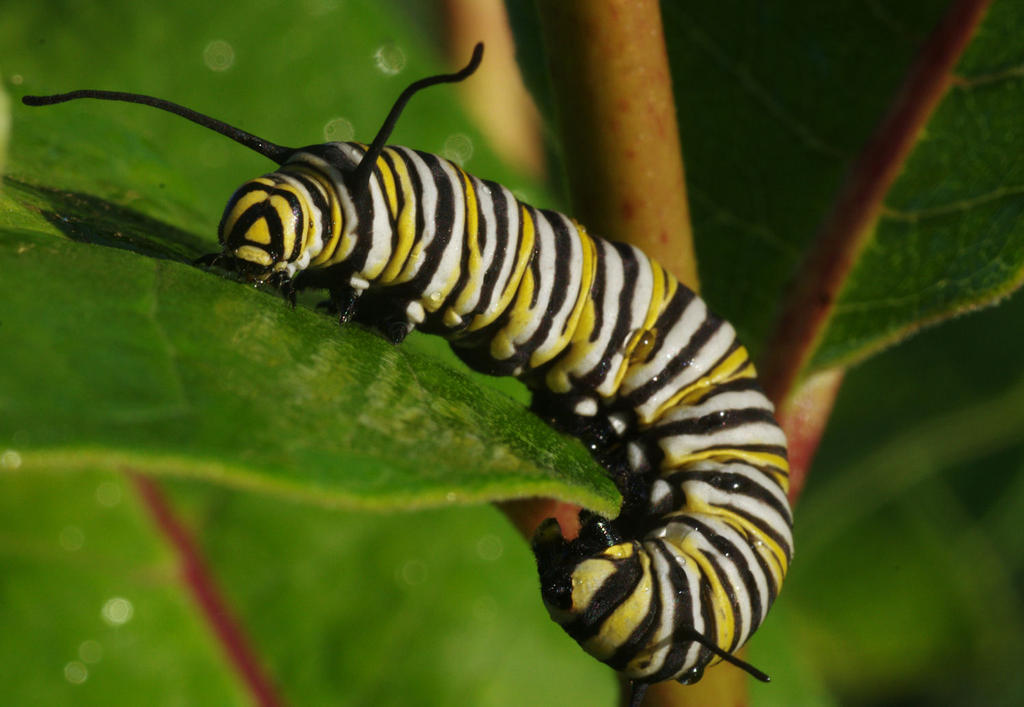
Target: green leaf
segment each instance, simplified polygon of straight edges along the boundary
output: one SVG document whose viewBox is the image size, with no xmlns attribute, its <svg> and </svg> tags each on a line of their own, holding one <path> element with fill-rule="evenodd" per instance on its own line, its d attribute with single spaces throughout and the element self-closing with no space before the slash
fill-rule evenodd
<svg viewBox="0 0 1024 707">
<path fill-rule="evenodd" d="M 172 542 L 148 523 L 143 503 L 112 469 L 200 478 L 206 485 L 176 486 L 170 502 L 198 538 L 211 576 L 279 693 L 294 703 L 507 703 L 611 700 L 615 680 L 545 616 L 528 546 L 493 509 L 387 516 L 339 512 L 335 507 L 397 509 L 539 495 L 564 497 L 611 515 L 619 505 L 616 489 L 579 443 L 556 433 L 525 410 L 523 392 L 474 375 L 424 336 L 397 348 L 355 325 L 342 330 L 305 300 L 294 312 L 275 294 L 257 291 L 189 265 L 190 258 L 214 250 L 219 214 L 233 187 L 272 168 L 258 156 L 182 120 L 137 106 L 90 102 L 30 110 L 16 98 L 89 86 L 145 92 L 188 104 L 284 144 L 316 144 L 337 117 L 351 122 L 360 138 L 369 139 L 399 91 L 410 80 L 445 68 L 416 25 L 387 3 L 268 5 L 247 15 L 223 6 L 143 8 L 128 2 L 67 14 L 52 4 L 10 7 L 0 28 L 5 83 L 14 96 L 10 160 L 0 196 L 0 479 L 5 506 L 1 528 L 5 625 L 11 628 L 0 655 L 19 672 L 4 688 L 14 702 L 154 703 L 237 704 L 250 700 L 238 668 L 220 652 L 208 617 L 191 598 Z M 477 146 L 467 168 L 520 189 L 530 186 L 499 168 L 444 89 L 416 97 L 394 140 L 438 153 L 452 133 L 466 133 Z M 100 485 L 121 483 L 126 522 L 86 523 Z M 136 610 L 128 629 L 104 633 L 100 610 L 110 597 L 126 597 Z M 235 63 L 226 72 L 207 69 L 203 52 L 220 39 L 233 49 Z M 404 51 L 405 68 L 393 77 L 377 68 L 375 52 L 382 47 Z M 104 658 L 92 664 L 79 654 L 84 640 L 100 643 Z M 86 541 L 77 555 L 60 545 L 64 527 Z M 224 487 L 259 489 L 261 494 L 229 493 Z"/>
<path fill-rule="evenodd" d="M 613 674 L 583 652 L 549 619 L 538 595 L 533 556 L 519 534 L 492 508 L 451 508 L 400 514 L 340 513 L 278 502 L 267 496 L 206 490 L 194 484 L 175 483 L 170 497 L 191 527 L 229 604 L 245 617 L 247 635 L 288 704 L 455 704 L 492 705 L 581 703 L 610 704 L 617 688 Z"/>
<path fill-rule="evenodd" d="M 388 344 L 354 325 L 339 332 L 329 318 L 301 307 L 294 312 L 268 296 L 181 263 L 213 248 L 188 229 L 177 229 L 84 191 L 110 192 L 116 198 L 138 190 L 137 206 L 171 220 L 185 221 L 189 194 L 139 138 L 117 138 L 61 107 L 38 109 L 18 122 L 11 172 L 26 177 L 6 180 L 6 231 L 0 234 L 5 279 L 0 288 L 10 307 L 4 334 L 16 342 L 0 375 L 0 429 L 25 430 L 17 446 L 26 470 L 88 467 L 100 462 L 144 471 L 182 474 L 349 507 L 394 508 L 551 495 L 614 515 L 618 497 L 611 482 L 580 445 L 557 434 L 514 401 L 480 386 L 432 358 Z M 80 192 L 33 184 L 44 172 L 51 184 L 81 186 Z M 96 185 L 82 184 L 89 172 L 98 173 Z M 99 104 L 112 114 L 129 106 Z M 64 120 L 65 131 L 45 129 Z M 107 162 L 94 171 L 86 162 Z M 159 168 L 143 174 L 153 161 Z"/>
<path fill-rule="evenodd" d="M 915 55 L 936 38 L 931 34 L 950 8 L 944 3 L 903 4 L 898 7 L 827 5 L 813 10 L 797 4 L 743 11 L 737 5 L 693 8 L 666 6 L 666 21 L 678 99 L 702 270 L 729 273 L 730 277 L 705 276 L 707 298 L 735 319 L 754 350 L 762 347 L 774 321 L 772 315 L 790 279 L 815 276 L 797 269 L 847 180 L 864 176 L 847 174 L 885 115 L 909 74 Z M 1019 56 L 1001 49 L 1024 21 L 1014 3 L 996 1 L 954 72 L 959 78 L 927 121 L 900 174 L 885 196 L 880 222 L 865 238 L 850 278 L 823 284 L 837 294 L 836 308 L 816 338 L 804 373 L 862 358 L 920 326 L 1002 298 L 1024 278 L 1024 194 L 1021 190 L 1021 133 L 1012 126 L 1020 104 Z"/>
<path fill-rule="evenodd" d="M 166 702 L 247 705 L 245 687 L 228 668 L 218 646 L 177 581 L 175 561 L 143 511 L 133 501 L 132 490 L 123 477 L 109 473 L 62 475 L 10 473 L 10 452 L 0 476 L 0 554 L 4 568 L 0 582 L 0 617 L 6 629 L 0 634 L 0 655 L 5 663 L 4 700 L 13 704 L 71 704 L 96 705 L 149 703 L 164 694 Z"/>
<path fill-rule="evenodd" d="M 995 2 L 953 73 L 952 85 L 925 126 L 900 174 L 886 196 L 881 216 L 858 262 L 841 292 L 831 319 L 808 366 L 811 370 L 859 360 L 922 326 L 997 301 L 1019 287 L 1024 278 L 1024 143 L 1017 118 L 1024 106 L 1019 35 L 1024 28 L 1024 8 L 1013 2 Z"/>
<path fill-rule="evenodd" d="M 197 484 L 172 484 L 168 498 L 185 521 L 210 574 L 199 578 L 221 595 L 229 619 L 242 620 L 242 633 L 277 696 L 291 704 L 547 704 L 582 699 L 594 704 L 609 703 L 616 688 L 613 675 L 571 643 L 548 617 L 538 598 L 532 556 L 514 529 L 491 508 L 461 509 L 393 515 L 337 512 L 288 503 L 262 495 L 233 493 Z M 4 568 L 0 583 L 1 655 L 5 662 L 4 697 L 11 704 L 186 704 L 245 705 L 253 702 L 201 613 L 175 553 L 147 512 L 128 476 L 84 471 L 76 474 L 0 473 L 0 553 Z"/>
</svg>

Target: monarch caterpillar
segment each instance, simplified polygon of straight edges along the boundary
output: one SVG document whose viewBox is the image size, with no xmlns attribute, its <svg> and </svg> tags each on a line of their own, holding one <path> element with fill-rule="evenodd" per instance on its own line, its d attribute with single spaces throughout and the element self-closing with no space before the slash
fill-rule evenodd
<svg viewBox="0 0 1024 707">
<path fill-rule="evenodd" d="M 520 378 L 534 393 L 532 408 L 559 428 L 582 439 L 613 478 L 624 497 L 620 515 L 612 521 L 581 511 L 579 537 L 565 541 L 554 518 L 541 523 L 533 539 L 543 598 L 550 614 L 585 650 L 631 679 L 634 703 L 639 703 L 648 684 L 670 679 L 692 684 L 716 659 L 732 662 L 763 681 L 768 676 L 732 655 L 759 626 L 777 594 L 792 556 L 791 514 L 787 500 L 788 472 L 785 438 L 756 379 L 753 365 L 730 324 L 709 312 L 704 302 L 636 247 L 594 237 L 570 217 L 519 202 L 505 186 L 471 176 L 442 157 L 385 144 L 410 97 L 427 86 L 464 80 L 479 67 L 484 46 L 478 44 L 469 63 L 459 72 L 428 77 L 412 83 L 400 95 L 371 144 L 331 142 L 302 148 L 283 147 L 164 99 L 121 92 L 83 90 L 49 96 L 24 96 L 26 105 L 46 105 L 82 98 L 135 102 L 172 112 L 228 137 L 278 163 L 278 170 L 244 183 L 229 200 L 217 232 L 223 249 L 198 261 L 235 270 L 245 281 L 272 283 L 293 303 L 300 288 L 324 288 L 341 324 L 351 319 L 379 326 L 397 344 L 415 327 L 447 337 L 458 355 L 477 371 Z"/>
</svg>

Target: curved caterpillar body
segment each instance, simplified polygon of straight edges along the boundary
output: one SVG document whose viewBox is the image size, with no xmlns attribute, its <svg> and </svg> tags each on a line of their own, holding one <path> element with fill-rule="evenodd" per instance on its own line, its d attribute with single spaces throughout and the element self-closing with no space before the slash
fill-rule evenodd
<svg viewBox="0 0 1024 707">
<path fill-rule="evenodd" d="M 85 97 L 139 102 L 184 115 L 278 161 L 278 170 L 244 184 L 229 201 L 218 231 L 223 252 L 205 259 L 233 267 L 250 280 L 271 281 L 292 298 L 297 287 L 325 287 L 342 322 L 352 317 L 383 327 L 397 344 L 414 326 L 448 338 L 459 355 L 478 371 L 521 378 L 535 393 L 533 409 L 586 442 L 623 491 L 623 511 L 614 521 L 582 513 L 580 537 L 566 542 L 553 518 L 540 525 L 534 540 L 543 597 L 552 617 L 587 651 L 634 681 L 635 701 L 648 683 L 671 679 L 695 682 L 708 664 L 722 658 L 762 675 L 732 656 L 759 626 L 778 592 L 793 554 L 785 439 L 756 380 L 754 368 L 731 325 L 709 312 L 703 301 L 637 248 L 596 238 L 568 216 L 523 204 L 501 185 L 474 177 L 445 159 L 406 148 L 383 146 L 399 112 L 414 92 L 433 83 L 462 80 L 477 68 L 481 47 L 460 73 L 421 79 L 404 92 L 373 144 L 331 143 L 298 149 L 283 148 L 158 98 L 90 91 L 24 100 L 35 105 Z"/>
</svg>

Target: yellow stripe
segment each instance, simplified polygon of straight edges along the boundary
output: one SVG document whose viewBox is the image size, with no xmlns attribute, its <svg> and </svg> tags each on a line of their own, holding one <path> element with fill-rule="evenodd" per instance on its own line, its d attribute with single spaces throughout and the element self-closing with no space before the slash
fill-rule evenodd
<svg viewBox="0 0 1024 707">
<path fill-rule="evenodd" d="M 491 311 L 487 311 L 476 316 L 468 327 L 468 331 L 475 331 L 488 325 L 497 319 L 505 311 L 513 297 L 520 288 L 527 266 L 531 259 L 535 238 L 535 227 L 532 219 L 523 204 L 518 203 L 522 227 L 522 238 L 515 256 L 517 259 L 513 272 L 500 296 L 496 307 Z M 492 351 L 494 350 L 492 341 Z"/>
<path fill-rule="evenodd" d="M 669 410 L 678 406 L 687 404 L 699 398 L 720 385 L 741 378 L 752 378 L 756 376 L 747 351 L 744 347 L 740 346 L 732 353 L 704 375 L 678 391 L 660 405 L 646 422 L 657 421 Z"/>
<path fill-rule="evenodd" d="M 332 193 L 328 192 L 328 200 L 331 208 L 332 228 L 331 233 L 322 233 L 321 238 L 323 243 L 323 247 L 320 253 L 310 263 L 310 267 L 316 267 L 325 264 L 335 254 L 337 247 L 344 225 L 343 218 L 339 203 Z"/>
<path fill-rule="evenodd" d="M 508 322 L 491 340 L 490 348 L 491 356 L 498 360 L 503 360 L 512 356 L 515 352 L 514 338 L 529 323 L 531 316 L 529 305 L 532 299 L 535 285 L 532 270 L 527 270 L 520 282 L 517 292 L 516 300 L 512 307 Z"/>
<path fill-rule="evenodd" d="M 475 192 L 470 184 L 468 175 L 456 165 L 448 163 L 460 177 L 463 185 L 464 203 L 465 212 L 464 213 L 463 234 L 468 240 L 471 227 L 472 237 L 475 241 L 478 228 L 478 222 L 477 205 Z M 440 292 L 432 293 L 433 297 L 424 302 L 424 306 L 428 311 L 436 312 L 458 283 L 461 274 L 462 260 L 460 252 L 448 272 L 446 281 L 442 283 Z M 475 268 L 469 272 L 479 272 L 480 268 L 478 254 Z M 453 232 L 452 239 L 457 236 Z M 466 247 L 465 240 L 462 247 Z M 450 307 L 449 312 L 454 313 Z"/>
<path fill-rule="evenodd" d="M 281 223 L 282 251 L 280 260 L 290 260 L 297 247 L 301 248 L 304 244 L 296 241 L 300 234 L 295 231 L 296 224 L 291 205 L 285 197 L 279 194 L 270 196 L 269 204 L 277 213 Z M 290 185 L 281 184 L 279 189 L 296 194 L 297 198 L 301 198 Z"/>
<path fill-rule="evenodd" d="M 733 461 L 739 461 L 747 463 L 770 475 L 782 487 L 783 491 L 788 490 L 788 461 L 782 456 L 766 452 L 754 451 L 732 448 L 720 448 L 703 450 L 682 455 L 666 455 L 660 468 L 667 472 L 698 461 L 711 460 L 726 463 Z"/>
<path fill-rule="evenodd" d="M 775 581 L 780 587 L 788 568 L 788 562 L 785 549 L 770 536 L 765 534 L 745 516 L 727 508 L 708 503 L 696 497 L 688 496 L 684 507 L 665 516 L 662 520 L 665 525 L 675 518 L 695 515 L 713 517 L 727 524 L 748 540 L 750 547 L 768 561 Z M 749 542 L 752 539 L 758 542 Z"/>
<path fill-rule="evenodd" d="M 484 276 L 479 239 L 479 219 L 477 195 L 468 175 L 459 168 L 463 181 L 466 200 L 466 233 L 465 246 L 468 250 L 468 268 L 469 276 L 462 290 L 458 295 L 453 306 L 450 310 L 456 315 L 467 313 L 470 309 L 468 301 L 472 294 L 479 292 Z"/>
<path fill-rule="evenodd" d="M 221 235 L 225 236 L 233 231 L 238 221 L 245 212 L 253 206 L 265 200 L 269 193 L 261 189 L 253 191 L 248 191 L 236 202 L 225 220 L 222 228 Z M 248 184 L 254 183 L 267 184 L 269 180 L 261 179 L 253 180 Z"/>
<path fill-rule="evenodd" d="M 596 318 L 595 304 L 591 296 L 587 296 L 581 316 L 572 339 L 571 347 L 567 355 L 551 368 L 545 379 L 546 386 L 552 391 L 558 393 L 565 393 L 571 391 L 572 385 L 569 379 L 569 374 L 590 352 L 593 347 L 590 340 L 594 330 Z"/>
<path fill-rule="evenodd" d="M 400 159 L 395 157 L 394 151 L 390 148 L 385 148 L 381 155 L 377 159 L 376 165 L 380 172 L 380 177 L 392 220 L 397 219 L 398 203 L 398 197 L 394 177 L 389 164 L 384 157 L 384 153 L 388 153 L 393 159 L 400 163 Z"/>
<path fill-rule="evenodd" d="M 710 598 L 715 618 L 717 632 L 713 638 L 718 646 L 723 650 L 729 651 L 736 631 L 736 619 L 728 593 L 704 552 L 698 549 L 693 534 L 684 539 L 680 548 L 682 552 L 693 560 L 699 567 L 702 575 L 710 587 Z M 708 627 L 705 627 L 705 635 Z"/>
<path fill-rule="evenodd" d="M 415 195 L 412 181 L 405 162 L 397 154 L 394 159 L 398 182 L 404 196 L 404 203 L 401 211 L 397 218 L 396 229 L 398 241 L 387 266 L 378 278 L 380 283 L 385 284 L 393 282 L 406 264 L 410 252 L 416 239 L 416 217 L 418 205 L 418 200 Z"/>
<path fill-rule="evenodd" d="M 641 579 L 627 598 L 603 621 L 598 634 L 581 644 L 586 651 L 600 660 L 607 660 L 627 641 L 637 626 L 650 610 L 653 593 L 652 578 L 650 568 L 650 557 L 645 551 L 638 554 L 642 569 Z"/>
<path fill-rule="evenodd" d="M 580 242 L 582 255 L 582 274 L 576 301 L 563 329 L 562 333 L 553 344 L 542 350 L 538 349 L 530 356 L 530 366 L 534 368 L 541 366 L 563 351 L 573 337 L 583 312 L 585 306 L 590 300 L 591 287 L 596 273 L 596 246 L 581 225 L 574 221 Z"/>
<path fill-rule="evenodd" d="M 671 284 L 675 279 L 670 275 L 657 263 L 649 260 L 652 276 L 652 291 L 643 323 L 627 343 L 623 351 L 623 356 L 621 364 L 614 378 L 614 390 L 618 390 L 630 366 L 634 363 L 633 359 L 637 356 L 636 349 L 643 341 L 645 346 L 652 346 L 657 336 L 654 325 L 664 306 L 667 299 L 666 295 L 668 291 L 675 292 L 675 287 Z"/>
</svg>

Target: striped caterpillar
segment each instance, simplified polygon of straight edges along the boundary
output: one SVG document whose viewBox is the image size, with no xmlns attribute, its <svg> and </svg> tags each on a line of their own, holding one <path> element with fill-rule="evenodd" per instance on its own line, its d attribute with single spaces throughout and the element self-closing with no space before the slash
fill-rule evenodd
<svg viewBox="0 0 1024 707">
<path fill-rule="evenodd" d="M 88 90 L 22 100 L 29 105 L 48 105 L 82 97 L 133 102 L 172 112 L 233 139 L 279 164 L 278 170 L 243 184 L 230 199 L 218 228 L 222 251 L 199 260 L 236 271 L 245 281 L 274 284 L 293 303 L 300 288 L 327 289 L 330 305 L 342 323 L 352 319 L 380 327 L 397 344 L 415 327 L 446 337 L 461 358 L 478 371 L 520 378 L 534 393 L 532 408 L 557 427 L 582 439 L 615 481 L 624 498 L 620 515 L 612 521 L 581 511 L 579 537 L 567 542 L 553 518 L 542 523 L 533 539 L 543 598 L 550 614 L 585 650 L 631 679 L 636 704 L 650 683 L 671 679 L 694 683 L 710 663 L 725 659 L 765 681 L 767 676 L 733 655 L 757 629 L 778 592 L 793 553 L 785 439 L 756 380 L 754 368 L 731 325 L 708 311 L 703 301 L 637 248 L 591 236 L 573 218 L 519 202 L 504 186 L 471 176 L 441 157 L 385 144 L 408 99 L 425 87 L 468 78 L 482 61 L 482 45 L 478 45 L 469 64 L 459 72 L 420 79 L 403 91 L 372 143 L 328 143 L 296 149 L 280 146 L 168 101 L 138 94 Z"/>
</svg>

